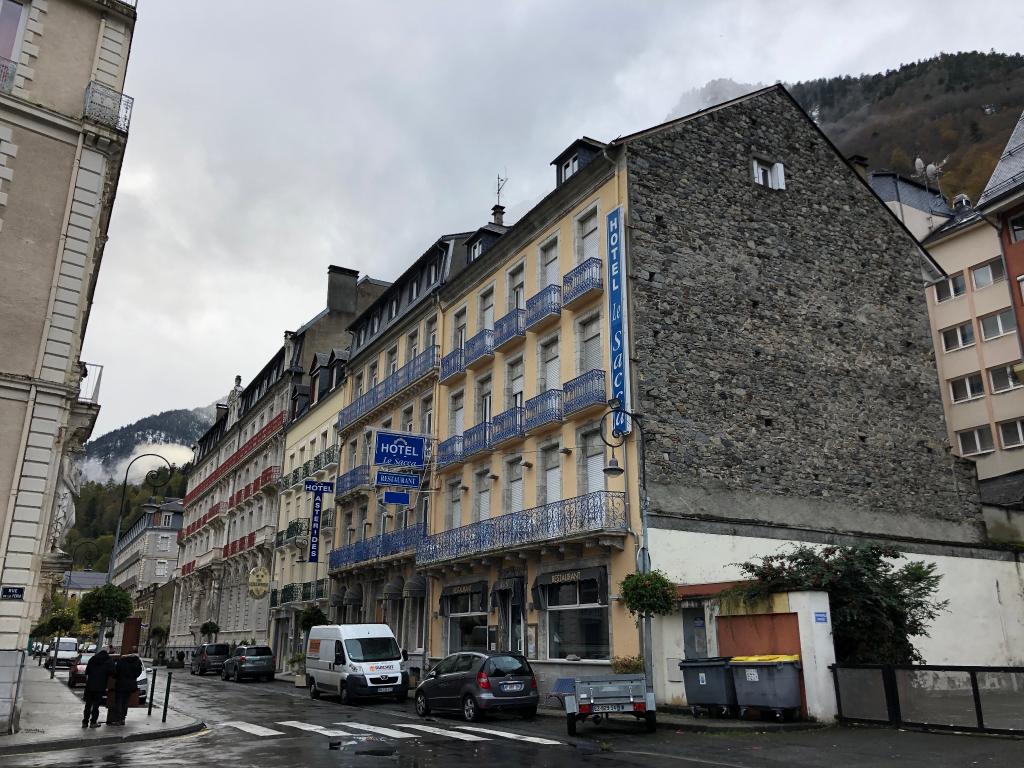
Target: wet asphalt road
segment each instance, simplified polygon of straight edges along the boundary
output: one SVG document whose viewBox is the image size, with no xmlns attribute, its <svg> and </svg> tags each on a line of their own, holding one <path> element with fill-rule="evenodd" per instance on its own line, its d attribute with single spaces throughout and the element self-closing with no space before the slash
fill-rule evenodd
<svg viewBox="0 0 1024 768">
<path fill-rule="evenodd" d="M 649 736 L 631 720 L 620 719 L 602 727 L 581 723 L 578 738 L 568 738 L 562 718 L 540 716 L 531 721 L 500 715 L 474 725 L 497 733 L 466 730 L 461 718 L 441 716 L 420 720 L 410 704 L 378 703 L 348 707 L 327 696 L 314 702 L 304 690 L 281 683 L 230 683 L 213 676 L 191 677 L 184 671 L 174 675 L 171 707 L 206 721 L 208 731 L 172 739 L 4 757 L 3 768 L 102 768 L 109 766 L 149 768 L 215 766 L 219 768 L 351 766 L 355 768 L 443 768 L 472 764 L 496 768 L 591 766 L 719 766 L 723 768 L 780 768 L 785 765 L 830 768 L 893 766 L 926 768 L 1024 765 L 1024 741 L 938 734 L 903 733 L 887 729 L 832 728 L 823 730 L 781 733 L 703 734 L 664 728 Z M 416 729 L 417 724 L 442 731 L 436 734 Z M 144 716 L 144 709 L 128 716 Z M 327 735 L 317 729 L 344 735 Z"/>
</svg>

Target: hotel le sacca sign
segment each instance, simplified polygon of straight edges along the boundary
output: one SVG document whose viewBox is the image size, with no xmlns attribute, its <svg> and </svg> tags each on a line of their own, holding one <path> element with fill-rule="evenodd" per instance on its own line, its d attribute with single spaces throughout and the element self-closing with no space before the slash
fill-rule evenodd
<svg viewBox="0 0 1024 768">
<path fill-rule="evenodd" d="M 608 333 L 611 368 L 611 397 L 618 400 L 622 411 L 630 411 L 630 372 L 628 342 L 628 303 L 626 280 L 625 245 L 625 233 L 622 206 L 607 213 L 607 249 L 609 328 Z M 631 419 L 624 413 L 618 412 L 613 415 L 613 430 L 621 435 L 631 431 Z"/>
</svg>

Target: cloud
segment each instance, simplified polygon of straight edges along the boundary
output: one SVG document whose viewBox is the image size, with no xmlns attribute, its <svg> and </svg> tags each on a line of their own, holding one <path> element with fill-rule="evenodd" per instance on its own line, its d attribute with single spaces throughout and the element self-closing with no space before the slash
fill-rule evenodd
<svg viewBox="0 0 1024 768">
<path fill-rule="evenodd" d="M 161 455 L 170 463 L 179 467 L 192 460 L 193 455 L 190 447 L 178 444 L 156 443 L 145 443 L 137 445 L 131 455 L 111 467 L 105 467 L 98 459 L 89 459 L 84 461 L 81 468 L 84 481 L 103 482 L 110 479 L 121 482 L 128 464 L 140 455 L 148 453 Z M 130 482 L 138 484 L 142 482 L 149 471 L 166 468 L 165 464 L 156 458 L 140 459 L 132 468 L 128 478 Z"/>
</svg>

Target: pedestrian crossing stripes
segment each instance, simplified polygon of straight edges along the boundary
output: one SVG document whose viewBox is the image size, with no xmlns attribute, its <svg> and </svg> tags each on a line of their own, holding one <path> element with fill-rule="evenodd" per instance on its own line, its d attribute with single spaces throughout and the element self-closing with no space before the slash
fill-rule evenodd
<svg viewBox="0 0 1024 768">
<path fill-rule="evenodd" d="M 430 735 L 466 742 L 490 741 L 494 737 L 547 746 L 563 744 L 555 740 L 496 729 L 465 725 L 454 726 L 449 729 L 421 723 L 406 722 L 383 726 L 348 721 L 336 723 L 329 727 L 300 721 L 278 721 L 276 725 L 329 737 L 345 737 L 373 735 L 391 739 L 415 739 Z M 223 725 L 257 737 L 285 736 L 287 732 L 244 721 L 226 721 Z"/>
</svg>

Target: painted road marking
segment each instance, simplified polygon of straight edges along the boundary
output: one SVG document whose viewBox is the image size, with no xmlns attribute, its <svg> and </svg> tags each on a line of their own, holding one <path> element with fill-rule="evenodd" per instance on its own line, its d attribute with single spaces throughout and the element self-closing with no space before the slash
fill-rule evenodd
<svg viewBox="0 0 1024 768">
<path fill-rule="evenodd" d="M 542 745 L 560 745 L 561 742 L 549 739 L 524 735 L 521 734 L 471 726 L 455 726 L 461 730 L 464 730 L 506 738 Z"/>
<path fill-rule="evenodd" d="M 402 723 L 395 726 L 399 727 L 418 730 L 433 734 L 457 739 L 465 741 L 486 741 L 490 739 L 465 733 L 461 733 L 457 732 L 420 724 Z"/>
<path fill-rule="evenodd" d="M 280 721 L 277 724 L 291 727 L 320 734 L 321 735 L 332 737 L 345 736 L 350 736 L 354 735 L 346 731 L 327 729 L 321 726 L 297 721 Z"/>
<path fill-rule="evenodd" d="M 223 725 L 235 728 L 253 735 L 264 737 L 269 736 L 283 735 L 283 732 L 278 731 L 261 726 L 241 721 L 234 721 L 230 722 L 224 722 Z"/>
<path fill-rule="evenodd" d="M 349 722 L 339 722 L 335 725 L 342 725 L 351 728 L 397 739 L 417 738 L 416 735 L 407 733 L 389 728 L 359 723 Z"/>
</svg>

